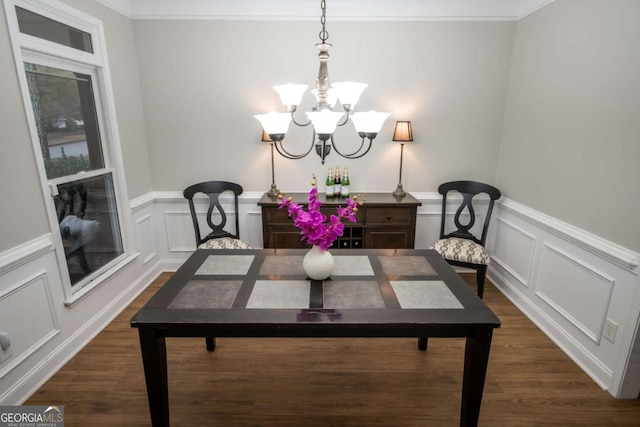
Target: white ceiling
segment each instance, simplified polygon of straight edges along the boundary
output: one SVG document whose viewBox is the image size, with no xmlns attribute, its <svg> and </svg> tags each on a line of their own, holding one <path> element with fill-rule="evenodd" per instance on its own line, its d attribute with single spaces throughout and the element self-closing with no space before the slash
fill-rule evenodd
<svg viewBox="0 0 640 427">
<path fill-rule="evenodd" d="M 554 1 L 548 0 L 326 0 L 328 18 L 336 20 L 518 20 Z M 126 16 L 135 19 L 247 19 L 270 20 L 305 20 L 318 19 L 320 15 L 320 0 L 96 0 Z"/>
</svg>

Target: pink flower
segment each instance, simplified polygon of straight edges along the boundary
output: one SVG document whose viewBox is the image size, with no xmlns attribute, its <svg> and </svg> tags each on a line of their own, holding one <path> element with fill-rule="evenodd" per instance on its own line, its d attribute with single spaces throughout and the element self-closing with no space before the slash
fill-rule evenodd
<svg viewBox="0 0 640 427">
<path fill-rule="evenodd" d="M 338 237 L 342 236 L 344 232 L 344 225 L 341 220 L 344 218 L 351 222 L 355 222 L 358 203 L 354 200 L 349 198 L 346 199 L 347 206 L 337 206 L 337 215 L 331 215 L 327 224 L 327 217 L 320 212 L 321 203 L 318 198 L 317 192 L 317 188 L 314 181 L 310 190 L 308 198 L 309 204 L 306 212 L 299 204 L 292 202 L 290 198 L 286 199 L 281 199 L 279 206 L 280 209 L 287 207 L 289 216 L 293 219 L 295 226 L 300 229 L 301 236 L 301 240 L 313 245 L 318 245 L 321 249 L 326 251 Z"/>
</svg>

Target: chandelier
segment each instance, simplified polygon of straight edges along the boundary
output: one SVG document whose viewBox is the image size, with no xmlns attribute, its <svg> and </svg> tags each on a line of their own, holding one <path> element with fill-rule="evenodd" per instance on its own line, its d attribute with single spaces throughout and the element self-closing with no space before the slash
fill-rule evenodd
<svg viewBox="0 0 640 427">
<path fill-rule="evenodd" d="M 320 156 L 322 165 L 332 148 L 341 156 L 348 159 L 355 159 L 364 156 L 371 148 L 373 139 L 375 139 L 389 113 L 377 112 L 352 112 L 367 84 L 354 82 L 330 83 L 327 64 L 329 56 L 328 50 L 332 45 L 326 42 L 330 34 L 325 30 L 326 16 L 326 2 L 321 0 L 321 30 L 319 34 L 320 42 L 316 44 L 320 52 L 318 56 L 320 63 L 318 75 L 313 93 L 317 101 L 310 112 L 306 112 L 307 121 L 301 122 L 295 119 L 294 115 L 308 86 L 303 84 L 288 84 L 273 86 L 286 108 L 287 113 L 269 113 L 255 116 L 260 122 L 264 130 L 269 136 L 279 154 L 290 159 L 299 159 L 308 155 L 315 146 L 316 153 Z M 291 122 L 300 127 L 312 125 L 313 130 L 311 144 L 305 153 L 294 154 L 287 150 L 282 144 Z M 336 145 L 333 134 L 337 127 L 344 126 L 350 118 L 361 140 L 359 148 L 351 153 L 342 153 Z M 341 104 L 344 112 L 332 111 L 337 101 Z"/>
</svg>

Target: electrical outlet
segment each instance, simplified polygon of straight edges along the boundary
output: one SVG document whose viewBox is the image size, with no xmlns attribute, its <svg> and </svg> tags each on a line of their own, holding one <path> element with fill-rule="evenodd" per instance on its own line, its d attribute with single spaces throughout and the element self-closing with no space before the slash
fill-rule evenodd
<svg viewBox="0 0 640 427">
<path fill-rule="evenodd" d="M 603 336 L 611 342 L 614 343 L 616 334 L 618 325 L 610 319 L 608 317 L 605 322 L 604 330 L 603 332 Z"/>
<path fill-rule="evenodd" d="M 0 363 L 3 363 L 13 355 L 13 351 L 11 346 L 9 346 L 9 347 L 4 350 L 3 351 L 0 347 Z"/>
</svg>

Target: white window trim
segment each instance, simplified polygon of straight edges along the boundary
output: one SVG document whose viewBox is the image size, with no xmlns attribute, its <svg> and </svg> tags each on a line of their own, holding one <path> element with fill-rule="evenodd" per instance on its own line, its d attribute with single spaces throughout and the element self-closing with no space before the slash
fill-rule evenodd
<svg viewBox="0 0 640 427">
<path fill-rule="evenodd" d="M 36 161 L 40 177 L 41 187 L 56 251 L 56 256 L 61 272 L 67 272 L 67 266 L 56 216 L 54 203 L 49 186 L 50 181 L 47 177 L 43 159 L 40 153 L 40 143 L 36 128 L 24 66 L 24 62 L 34 61 L 38 63 L 46 62 L 54 66 L 85 72 L 89 69 L 94 77 L 94 95 L 106 167 L 100 170 L 101 175 L 106 169 L 112 173 L 116 206 L 124 253 L 72 288 L 68 274 L 61 273 L 66 306 L 71 307 L 82 298 L 128 265 L 138 254 L 134 252 L 132 226 L 129 210 L 123 159 L 116 116 L 103 24 L 100 20 L 56 0 L 3 0 L 15 63 Z M 93 53 L 85 52 L 20 33 L 15 10 L 16 6 L 29 10 L 41 15 L 91 34 Z M 81 178 L 90 176 L 87 171 Z M 87 68 L 81 66 L 77 64 L 84 64 Z"/>
</svg>

